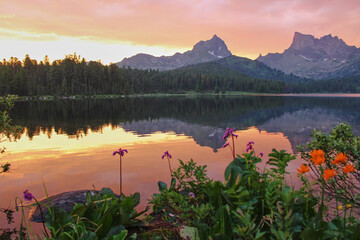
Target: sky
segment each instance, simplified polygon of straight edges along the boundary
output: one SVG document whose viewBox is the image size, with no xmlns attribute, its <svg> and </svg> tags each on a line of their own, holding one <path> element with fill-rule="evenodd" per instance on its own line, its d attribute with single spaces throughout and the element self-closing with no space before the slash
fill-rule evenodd
<svg viewBox="0 0 360 240">
<path fill-rule="evenodd" d="M 208 40 L 215 34 L 225 41 L 230 51 L 235 55 L 255 59 L 260 53 L 264 55 L 270 52 L 282 52 L 290 46 L 295 31 L 320 37 L 329 34 L 340 37 L 349 45 L 360 47 L 360 2 L 356 0 L 0 0 L 0 59 L 14 57 L 24 59 L 25 54 L 29 54 L 32 59 L 42 60 L 47 54 L 51 61 L 64 58 L 66 54 L 76 53 L 88 60 L 101 60 L 103 64 L 116 63 L 126 57 L 130 57 L 138 53 L 147 53 L 155 56 L 168 55 L 189 50 L 200 40 Z"/>
</svg>

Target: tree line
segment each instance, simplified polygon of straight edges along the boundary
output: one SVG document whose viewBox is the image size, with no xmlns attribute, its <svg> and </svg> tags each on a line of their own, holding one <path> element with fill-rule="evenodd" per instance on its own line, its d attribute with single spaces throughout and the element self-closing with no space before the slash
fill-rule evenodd
<svg viewBox="0 0 360 240">
<path fill-rule="evenodd" d="M 150 93 L 179 93 L 189 91 L 203 92 L 210 91 L 216 92 L 235 91 L 260 92 L 264 93 L 307 92 L 360 92 L 360 82 L 359 77 L 348 78 L 346 82 L 339 79 L 325 81 L 303 82 L 291 82 L 262 79 L 250 76 L 225 68 L 218 68 L 208 69 L 203 65 L 169 71 L 143 70 L 119 67 L 114 64 L 104 65 L 99 61 L 87 61 L 76 54 L 68 55 L 63 59 L 55 60 L 51 64 L 47 56 L 39 62 L 28 55 L 22 60 L 12 57 L 8 60 L 4 59 L 0 64 L 0 95 L 11 94 L 22 96 L 29 96 L 52 95 L 58 96 L 75 95 L 88 95 L 119 94 L 124 95 Z"/>
</svg>

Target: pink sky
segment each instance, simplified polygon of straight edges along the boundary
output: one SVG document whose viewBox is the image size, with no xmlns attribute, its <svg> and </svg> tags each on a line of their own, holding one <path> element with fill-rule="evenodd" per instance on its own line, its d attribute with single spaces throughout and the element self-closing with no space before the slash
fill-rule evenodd
<svg viewBox="0 0 360 240">
<path fill-rule="evenodd" d="M 31 57 L 42 59 L 46 53 L 53 60 L 64 56 L 75 51 L 90 60 L 102 59 L 104 63 L 116 62 L 140 52 L 145 52 L 155 55 L 171 55 L 177 51 L 183 52 L 191 48 L 197 41 L 210 39 L 214 33 L 224 40 L 234 55 L 256 58 L 260 53 L 264 55 L 270 52 L 281 52 L 290 46 L 295 31 L 320 37 L 324 35 L 331 34 L 343 39 L 347 44 L 359 47 L 360 31 L 360 3 L 356 0 L 241 0 L 127 0 L 53 0 L 0 0 L 0 58 L 7 58 L 13 55 L 22 59 L 27 52 Z"/>
</svg>

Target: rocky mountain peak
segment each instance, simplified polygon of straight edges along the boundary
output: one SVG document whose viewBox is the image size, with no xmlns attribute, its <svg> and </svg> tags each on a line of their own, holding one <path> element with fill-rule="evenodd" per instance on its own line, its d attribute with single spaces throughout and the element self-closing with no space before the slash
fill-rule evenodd
<svg viewBox="0 0 360 240">
<path fill-rule="evenodd" d="M 360 71 L 357 64 L 360 58 L 360 48 L 348 45 L 341 39 L 336 36 L 329 34 L 319 38 L 307 34 L 303 34 L 299 32 L 295 32 L 291 46 L 282 53 L 271 53 L 265 56 L 259 56 L 257 60 L 262 62 L 271 67 L 282 71 L 288 74 L 292 73 L 293 74 L 302 77 L 317 79 L 325 79 L 343 77 L 353 75 L 359 73 Z"/>
<path fill-rule="evenodd" d="M 356 47 L 349 46 L 341 39 L 336 36 L 333 37 L 331 34 L 326 35 L 318 39 L 311 35 L 308 35 L 297 32 L 295 32 L 294 36 L 293 41 L 289 49 L 290 50 L 295 50 L 304 56 L 308 57 L 310 59 L 314 58 L 321 59 L 339 59 L 344 60 L 350 55 L 357 51 Z"/>
<path fill-rule="evenodd" d="M 145 54 L 138 54 L 132 57 L 126 58 L 116 64 L 117 66 L 124 67 L 130 67 L 140 69 L 149 69 L 168 70 L 177 68 L 193 64 L 211 61 L 226 57 L 233 55 L 228 49 L 224 41 L 215 34 L 210 40 L 205 41 L 201 41 L 195 44 L 192 50 L 188 51 L 184 53 L 177 53 L 172 56 L 155 57 L 151 55 Z"/>
<path fill-rule="evenodd" d="M 230 51 L 228 49 L 224 41 L 215 34 L 210 40 L 205 41 L 201 41 L 194 45 L 192 51 L 198 52 L 202 52 L 205 54 L 210 54 L 218 58 L 220 58 L 227 57 L 232 55 Z"/>
<path fill-rule="evenodd" d="M 290 47 L 290 49 L 292 49 L 299 50 L 304 48 L 309 47 L 315 46 L 315 41 L 316 43 L 314 36 L 310 35 L 303 34 L 298 32 L 295 32 L 293 39 L 293 41 Z"/>
</svg>

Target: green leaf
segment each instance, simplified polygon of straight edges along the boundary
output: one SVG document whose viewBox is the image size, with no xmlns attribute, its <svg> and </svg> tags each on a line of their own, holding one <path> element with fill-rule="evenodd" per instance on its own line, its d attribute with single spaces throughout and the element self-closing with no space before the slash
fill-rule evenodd
<svg viewBox="0 0 360 240">
<path fill-rule="evenodd" d="M 159 181 L 158 184 L 159 190 L 160 192 L 166 190 L 167 190 L 167 184 L 161 181 Z"/>
<path fill-rule="evenodd" d="M 114 195 L 114 192 L 109 188 L 102 188 L 100 192 L 101 194 L 108 195 Z"/>
<path fill-rule="evenodd" d="M 137 192 L 132 195 L 131 196 L 134 200 L 134 207 L 136 207 L 140 202 L 140 194 L 141 193 Z"/>
</svg>

